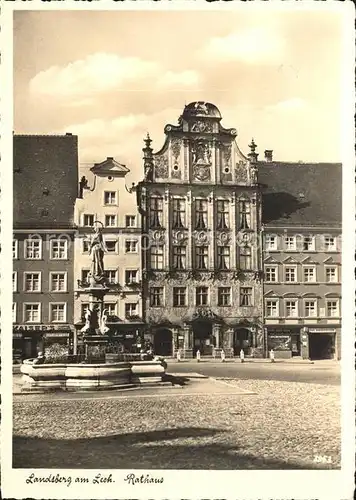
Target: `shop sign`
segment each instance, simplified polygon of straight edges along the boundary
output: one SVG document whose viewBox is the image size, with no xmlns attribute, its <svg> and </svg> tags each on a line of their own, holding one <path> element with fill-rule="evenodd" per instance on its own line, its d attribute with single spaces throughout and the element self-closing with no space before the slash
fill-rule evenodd
<svg viewBox="0 0 356 500">
<path fill-rule="evenodd" d="M 22 333 L 13 333 L 13 338 L 23 338 L 23 337 Z"/>
<path fill-rule="evenodd" d="M 336 329 L 328 328 L 309 328 L 309 333 L 327 333 L 325 334 L 332 333 L 336 333 Z"/>
<path fill-rule="evenodd" d="M 44 336 L 46 338 L 52 338 L 56 337 L 56 338 L 60 337 L 64 337 L 67 338 L 69 334 L 69 332 L 48 332 L 50 333 L 45 333 Z"/>
<path fill-rule="evenodd" d="M 14 325 L 13 328 L 13 332 L 30 331 L 38 331 L 47 332 L 58 331 L 65 332 L 63 331 L 71 332 L 71 329 L 70 325 L 65 324 L 61 325 L 31 325 L 26 324 L 22 325 Z"/>
</svg>

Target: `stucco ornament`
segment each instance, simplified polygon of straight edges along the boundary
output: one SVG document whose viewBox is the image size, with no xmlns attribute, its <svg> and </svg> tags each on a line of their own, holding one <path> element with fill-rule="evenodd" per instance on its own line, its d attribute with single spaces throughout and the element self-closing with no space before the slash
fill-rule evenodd
<svg viewBox="0 0 356 500">
<path fill-rule="evenodd" d="M 155 176 L 159 178 L 167 178 L 168 176 L 168 157 L 164 155 L 160 155 L 155 157 Z"/>
</svg>

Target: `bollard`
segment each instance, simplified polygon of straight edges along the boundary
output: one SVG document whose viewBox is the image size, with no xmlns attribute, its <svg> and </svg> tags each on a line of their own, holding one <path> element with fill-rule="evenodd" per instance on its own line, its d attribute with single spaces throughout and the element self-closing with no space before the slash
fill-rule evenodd
<svg viewBox="0 0 356 500">
<path fill-rule="evenodd" d="M 181 353 L 179 349 L 177 352 L 177 362 L 180 362 L 181 360 Z"/>
<path fill-rule="evenodd" d="M 245 355 L 243 349 L 241 349 L 240 352 L 240 358 L 242 364 L 244 361 Z"/>
<path fill-rule="evenodd" d="M 224 362 L 225 362 L 225 353 L 223 349 L 221 352 L 221 361 Z"/>
<path fill-rule="evenodd" d="M 270 352 L 270 359 L 273 364 L 275 361 L 275 354 L 273 349 L 271 349 Z"/>
<path fill-rule="evenodd" d="M 196 358 L 197 362 L 200 362 L 200 356 L 201 358 L 200 350 L 197 350 L 196 354 Z"/>
</svg>

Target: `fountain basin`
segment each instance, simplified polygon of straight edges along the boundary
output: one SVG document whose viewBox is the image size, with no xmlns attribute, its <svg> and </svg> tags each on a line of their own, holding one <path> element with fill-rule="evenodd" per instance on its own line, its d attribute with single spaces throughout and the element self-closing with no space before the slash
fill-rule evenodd
<svg viewBox="0 0 356 500">
<path fill-rule="evenodd" d="M 161 361 L 154 360 L 150 361 L 140 361 L 99 364 L 36 364 L 26 361 L 21 365 L 20 370 L 22 374 L 23 390 L 61 390 L 70 391 L 93 390 L 104 390 L 126 388 L 145 385 L 150 385 L 161 384 L 166 370 L 166 364 Z"/>
</svg>

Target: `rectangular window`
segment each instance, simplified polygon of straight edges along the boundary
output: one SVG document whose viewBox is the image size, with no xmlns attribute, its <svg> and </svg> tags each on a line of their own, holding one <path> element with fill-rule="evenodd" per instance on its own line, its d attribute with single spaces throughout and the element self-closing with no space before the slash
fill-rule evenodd
<svg viewBox="0 0 356 500">
<path fill-rule="evenodd" d="M 228 229 L 229 227 L 229 201 L 222 200 L 218 200 L 217 203 L 217 229 Z"/>
<path fill-rule="evenodd" d="M 107 205 L 117 205 L 117 193 L 114 191 L 105 191 L 104 194 L 104 204 Z"/>
<path fill-rule="evenodd" d="M 176 307 L 182 307 L 187 305 L 186 302 L 186 287 L 173 287 L 173 306 Z"/>
<path fill-rule="evenodd" d="M 339 301 L 337 300 L 327 300 L 326 305 L 327 306 L 326 308 L 327 316 L 330 317 L 339 317 Z"/>
<path fill-rule="evenodd" d="M 62 272 L 63 273 L 56 273 L 52 272 L 54 273 L 50 273 L 50 290 L 53 292 L 67 292 L 66 273 Z"/>
<path fill-rule="evenodd" d="M 12 305 L 12 322 L 15 323 L 17 322 L 17 307 L 16 303 L 13 302 Z"/>
<path fill-rule="evenodd" d="M 151 269 L 163 269 L 163 259 L 164 249 L 163 245 L 153 245 L 151 248 L 150 252 L 151 264 Z"/>
<path fill-rule="evenodd" d="M 26 239 L 24 243 L 25 243 L 25 257 L 26 259 L 39 260 L 41 259 L 41 255 L 42 241 L 38 239 Z"/>
<path fill-rule="evenodd" d="M 298 317 L 298 304 L 297 300 L 286 300 L 285 303 L 285 309 L 286 317 Z"/>
<path fill-rule="evenodd" d="M 266 317 L 278 317 L 279 315 L 279 303 L 278 299 L 266 299 L 266 303 L 265 301 L 266 307 Z"/>
<path fill-rule="evenodd" d="M 330 236 L 324 236 L 324 241 L 325 251 L 336 251 L 336 237 Z"/>
<path fill-rule="evenodd" d="M 40 314 L 40 304 L 38 303 L 26 303 L 28 304 L 24 304 L 24 322 L 29 323 L 39 322 L 41 321 Z"/>
<path fill-rule="evenodd" d="M 125 240 L 125 253 L 137 253 L 138 251 L 138 241 L 136 240 Z"/>
<path fill-rule="evenodd" d="M 17 272 L 13 272 L 12 275 L 12 290 L 13 292 L 17 292 Z"/>
<path fill-rule="evenodd" d="M 231 306 L 231 288 L 229 287 L 218 287 L 218 306 Z"/>
<path fill-rule="evenodd" d="M 195 249 L 195 265 L 196 269 L 207 269 L 208 267 L 208 247 L 206 246 L 196 246 Z"/>
<path fill-rule="evenodd" d="M 315 242 L 313 237 L 309 236 L 304 236 L 303 239 L 303 250 L 306 251 L 313 251 L 315 248 Z"/>
<path fill-rule="evenodd" d="M 317 315 L 317 304 L 316 300 L 305 300 L 304 305 L 305 318 L 306 317 L 316 317 Z"/>
<path fill-rule="evenodd" d="M 90 240 L 86 239 L 83 239 L 82 242 L 82 253 L 89 253 L 90 249 Z"/>
<path fill-rule="evenodd" d="M 50 240 L 50 259 L 55 260 L 66 260 L 68 257 L 67 252 L 68 254 L 68 241 L 66 240 L 61 240 L 57 239 L 59 240 Z"/>
<path fill-rule="evenodd" d="M 104 273 L 104 275 L 106 279 L 109 284 L 113 284 L 117 283 L 117 270 L 105 270 Z"/>
<path fill-rule="evenodd" d="M 115 227 L 117 226 L 116 219 L 116 215 L 111 215 L 111 214 L 109 215 L 105 215 L 105 226 L 108 227 Z"/>
<path fill-rule="evenodd" d="M 127 284 L 138 283 L 138 271 L 136 270 L 125 270 L 125 283 Z"/>
<path fill-rule="evenodd" d="M 130 318 L 138 315 L 138 307 L 137 303 L 125 303 L 125 316 L 126 318 Z"/>
<path fill-rule="evenodd" d="M 88 227 L 93 227 L 94 223 L 94 215 L 92 214 L 84 214 L 83 217 L 83 226 Z"/>
<path fill-rule="evenodd" d="M 186 224 L 185 219 L 185 200 L 183 199 L 173 199 L 173 222 L 172 224 L 173 228 L 184 228 Z"/>
<path fill-rule="evenodd" d="M 104 309 L 106 309 L 106 312 L 107 316 L 117 316 L 117 306 L 116 302 L 111 302 L 113 303 L 104 303 Z"/>
<path fill-rule="evenodd" d="M 225 270 L 230 269 L 230 247 L 228 246 L 218 246 L 217 249 L 217 268 L 221 270 Z"/>
<path fill-rule="evenodd" d="M 331 283 L 333 283 L 338 282 L 337 267 L 335 266 L 331 266 L 329 267 L 325 267 L 325 270 L 326 282 Z"/>
<path fill-rule="evenodd" d="M 13 259 L 17 259 L 18 257 L 18 240 L 14 239 L 13 240 L 12 245 Z"/>
<path fill-rule="evenodd" d="M 269 267 L 265 267 L 265 278 L 266 282 L 276 282 L 278 281 L 277 274 L 277 267 L 273 267 L 267 266 Z"/>
<path fill-rule="evenodd" d="M 186 267 L 186 247 L 184 246 L 175 246 L 177 245 L 173 246 L 173 268 L 176 269 L 185 269 Z"/>
<path fill-rule="evenodd" d="M 297 282 L 297 268 L 295 267 L 286 267 L 285 270 L 285 282 Z"/>
<path fill-rule="evenodd" d="M 240 269 L 244 270 L 248 270 L 252 269 L 252 257 L 251 253 L 252 251 L 250 246 L 248 245 L 244 245 L 240 247 L 239 252 L 239 265 Z"/>
<path fill-rule="evenodd" d="M 150 228 L 158 228 L 162 227 L 163 221 L 163 199 L 160 197 L 153 197 L 150 199 L 149 214 L 149 224 Z"/>
<path fill-rule="evenodd" d="M 239 203 L 239 229 L 250 229 L 251 227 L 251 219 L 250 206 L 250 202 L 245 200 L 240 200 Z"/>
<path fill-rule="evenodd" d="M 163 298 L 164 288 L 162 287 L 151 287 L 150 290 L 150 306 L 153 307 L 160 307 L 164 305 L 164 296 Z"/>
<path fill-rule="evenodd" d="M 293 251 L 296 250 L 296 237 L 294 236 L 285 236 L 284 240 L 285 250 Z"/>
<path fill-rule="evenodd" d="M 90 270 L 88 269 L 82 269 L 81 272 L 81 280 L 83 284 L 88 284 L 89 282 L 89 276 Z"/>
<path fill-rule="evenodd" d="M 197 287 L 196 290 L 196 306 L 203 306 L 208 305 L 208 287 Z"/>
<path fill-rule="evenodd" d="M 106 240 L 105 243 L 106 251 L 109 253 L 116 253 L 117 251 L 117 241 L 115 240 Z"/>
<path fill-rule="evenodd" d="M 131 228 L 136 227 L 136 216 L 134 215 L 126 215 L 125 218 L 125 224 L 127 228 Z"/>
<path fill-rule="evenodd" d="M 316 268 L 314 267 L 305 267 L 303 268 L 304 282 L 316 282 Z"/>
<path fill-rule="evenodd" d="M 269 251 L 278 249 L 277 241 L 277 237 L 276 235 L 266 234 L 265 237 L 265 249 Z"/>
<path fill-rule="evenodd" d="M 240 290 L 240 306 L 252 306 L 252 288 L 250 287 L 241 287 Z"/>
<path fill-rule="evenodd" d="M 24 274 L 24 291 L 29 292 L 40 292 L 41 290 L 41 282 L 40 273 L 38 272 L 34 273 L 26 272 Z"/>
<path fill-rule="evenodd" d="M 198 199 L 199 200 L 195 200 L 195 229 L 206 229 L 208 224 L 208 213 L 207 202 L 206 200 Z"/>
<path fill-rule="evenodd" d="M 62 322 L 62 323 L 66 321 L 66 304 L 64 303 L 53 303 L 51 304 L 50 305 L 50 314 L 51 322 Z"/>
</svg>

